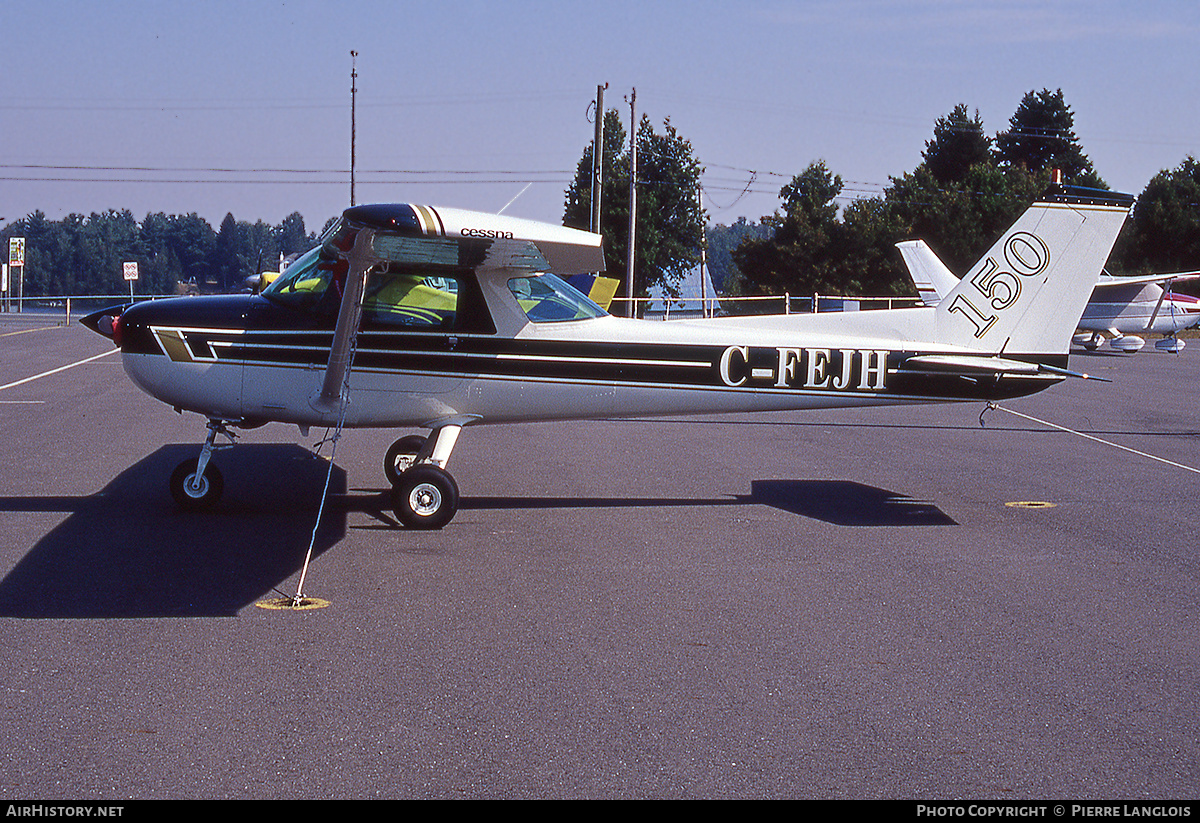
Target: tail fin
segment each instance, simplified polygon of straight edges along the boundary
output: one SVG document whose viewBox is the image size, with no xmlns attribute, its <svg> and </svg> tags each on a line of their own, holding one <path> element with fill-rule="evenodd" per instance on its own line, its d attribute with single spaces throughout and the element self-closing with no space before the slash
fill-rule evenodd
<svg viewBox="0 0 1200 823">
<path fill-rule="evenodd" d="M 1007 355 L 1033 354 L 1065 354 L 1085 306 L 1134 201 L 1133 196 L 1089 189 L 1054 186 L 1027 210 L 935 308 L 937 333 L 939 341 Z"/>
<path fill-rule="evenodd" d="M 928 306 L 935 306 L 959 284 L 959 280 L 945 265 L 924 241 L 919 239 L 897 243 L 896 247 L 900 253 L 922 301 Z"/>
</svg>

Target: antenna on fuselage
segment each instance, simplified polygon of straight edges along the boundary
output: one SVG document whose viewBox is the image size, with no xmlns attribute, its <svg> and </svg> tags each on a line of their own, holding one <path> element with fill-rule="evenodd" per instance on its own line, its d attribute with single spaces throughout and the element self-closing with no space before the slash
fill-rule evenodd
<svg viewBox="0 0 1200 823">
<path fill-rule="evenodd" d="M 527 184 L 497 212 L 497 215 L 501 214 L 514 202 L 533 184 L 531 182 Z"/>
</svg>

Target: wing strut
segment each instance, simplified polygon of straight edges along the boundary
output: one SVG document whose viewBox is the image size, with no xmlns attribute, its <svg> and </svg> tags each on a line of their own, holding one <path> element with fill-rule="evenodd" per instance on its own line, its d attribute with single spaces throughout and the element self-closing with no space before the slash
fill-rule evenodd
<svg viewBox="0 0 1200 823">
<path fill-rule="evenodd" d="M 348 258 L 348 269 L 328 363 L 320 392 L 309 401 L 315 410 L 326 412 L 337 412 L 336 429 L 331 439 L 333 444 L 325 483 L 312 535 L 302 568 L 295 596 L 290 600 L 290 608 L 299 609 L 312 600 L 304 595 L 304 587 L 328 493 L 337 445 L 344 423 L 346 406 L 350 400 L 347 378 L 360 325 L 363 298 L 368 271 L 377 261 L 372 249 L 375 232 L 364 228 L 357 234 Z"/>
<path fill-rule="evenodd" d="M 1161 292 L 1157 303 L 1145 327 L 1145 331 L 1149 332 L 1152 326 L 1155 321 L 1164 301 L 1171 290 L 1172 279 L 1165 280 L 1165 285 L 1161 287 Z"/>
<path fill-rule="evenodd" d="M 366 278 L 369 268 L 379 260 L 373 251 L 374 230 L 362 229 L 357 234 L 352 248 L 348 255 L 348 270 L 327 367 L 319 394 L 310 399 L 310 403 L 315 410 L 333 414 L 344 399 L 343 388 L 345 377 L 350 365 L 351 353 L 359 329 Z"/>
</svg>

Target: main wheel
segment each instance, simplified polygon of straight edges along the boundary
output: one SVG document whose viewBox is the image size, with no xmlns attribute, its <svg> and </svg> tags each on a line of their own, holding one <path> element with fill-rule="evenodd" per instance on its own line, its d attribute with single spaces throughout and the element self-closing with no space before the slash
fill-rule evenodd
<svg viewBox="0 0 1200 823">
<path fill-rule="evenodd" d="M 420 435 L 408 435 L 397 440 L 390 446 L 385 455 L 383 466 L 386 479 L 394 488 L 397 484 L 402 474 L 413 465 L 416 456 L 426 442 L 427 438 Z"/>
<path fill-rule="evenodd" d="M 180 462 L 170 477 L 170 487 L 172 495 L 180 507 L 186 510 L 200 510 L 212 507 L 221 496 L 223 489 L 223 477 L 215 466 L 209 464 L 197 483 L 197 473 L 198 459 L 194 458 Z"/>
<path fill-rule="evenodd" d="M 441 529 L 455 516 L 459 502 L 459 490 L 452 476 L 440 467 L 430 464 L 418 464 L 404 472 L 392 492 L 393 509 L 397 517 L 405 526 L 415 529 Z"/>
</svg>

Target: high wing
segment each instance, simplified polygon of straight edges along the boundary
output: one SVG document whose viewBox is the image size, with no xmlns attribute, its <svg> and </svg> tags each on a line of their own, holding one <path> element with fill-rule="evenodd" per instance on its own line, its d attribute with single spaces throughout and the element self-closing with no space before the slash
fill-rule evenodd
<svg viewBox="0 0 1200 823">
<path fill-rule="evenodd" d="M 342 224 L 376 231 L 378 247 L 373 255 L 377 260 L 403 264 L 469 265 L 478 269 L 521 269 L 553 272 L 565 275 L 604 271 L 605 264 L 600 235 L 535 221 L 452 208 L 402 204 L 378 204 L 353 207 L 344 212 Z"/>
<path fill-rule="evenodd" d="M 1137 276 L 1115 276 L 1103 272 L 1096 284 L 1097 289 L 1103 288 L 1167 283 L 1168 282 L 1183 282 L 1200 280 L 1200 271 L 1191 271 L 1175 273 L 1139 275 Z"/>
</svg>

